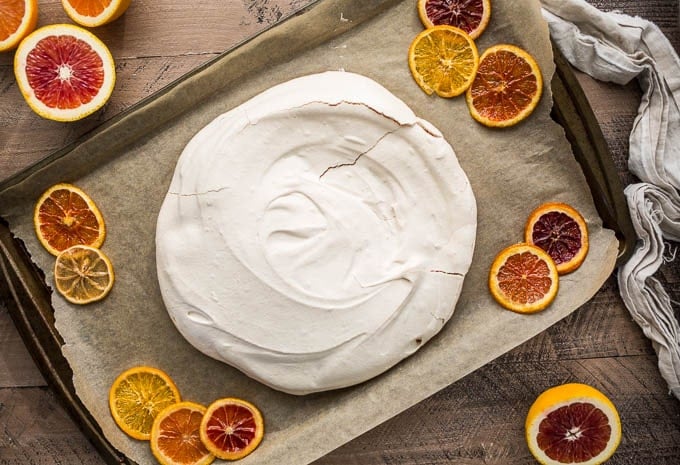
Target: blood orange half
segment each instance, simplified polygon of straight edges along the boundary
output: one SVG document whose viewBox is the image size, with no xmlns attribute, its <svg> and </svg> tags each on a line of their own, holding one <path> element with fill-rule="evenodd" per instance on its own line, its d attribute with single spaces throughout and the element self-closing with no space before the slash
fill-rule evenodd
<svg viewBox="0 0 680 465">
<path fill-rule="evenodd" d="M 0 0 L 0 52 L 12 50 L 16 47 L 24 37 L 35 29 L 38 17 L 38 7 L 37 0 Z"/>
<path fill-rule="evenodd" d="M 215 401 L 208 407 L 201 423 L 200 432 L 201 441 L 216 457 L 229 460 L 236 460 L 244 457 L 252 452 L 260 443 L 264 434 L 264 424 L 262 416 L 258 409 L 251 403 L 237 398 L 223 398 Z"/>
<path fill-rule="evenodd" d="M 563 203 L 551 202 L 539 206 L 531 213 L 525 226 L 525 241 L 538 246 L 547 252 L 554 259 L 559 274 L 569 273 L 577 269 L 585 259 L 589 248 L 588 232 L 585 220 L 579 212 L 569 205 Z"/>
<path fill-rule="evenodd" d="M 537 460 L 543 465 L 598 465 L 609 459 L 618 447 L 622 436 L 620 419 L 614 404 L 600 391 L 590 386 L 579 383 L 570 383 L 553 387 L 540 394 L 528 411 L 525 425 L 526 439 L 529 449 Z"/>
<path fill-rule="evenodd" d="M 115 67 L 113 59 L 106 45 L 90 32 L 78 26 L 66 24 L 57 24 L 43 27 L 33 32 L 22 41 L 16 52 L 14 63 L 14 71 L 19 88 L 28 104 L 36 113 L 45 118 L 58 121 L 75 121 L 93 113 L 102 107 L 109 99 L 115 85 Z"/>
<path fill-rule="evenodd" d="M 419 16 L 424 26 L 429 28 L 438 25 L 447 25 L 457 27 L 469 34 L 472 39 L 478 38 L 488 25 L 490 19 L 491 9 L 491 5 L 489 0 L 418 0 L 418 10 Z"/>
</svg>

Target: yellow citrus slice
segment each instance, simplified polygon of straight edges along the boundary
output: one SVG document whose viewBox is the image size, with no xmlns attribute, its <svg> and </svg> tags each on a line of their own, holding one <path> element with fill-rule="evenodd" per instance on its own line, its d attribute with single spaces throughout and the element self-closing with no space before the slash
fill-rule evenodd
<svg viewBox="0 0 680 465">
<path fill-rule="evenodd" d="M 110 23 L 121 16 L 129 7 L 131 0 L 62 0 L 62 6 L 69 17 L 78 24 L 88 27 L 95 27 Z"/>
<path fill-rule="evenodd" d="M 507 309 L 520 313 L 533 313 L 544 309 L 554 300 L 558 290 L 558 275 L 556 267 L 551 257 L 545 251 L 535 246 L 523 243 L 510 246 L 501 251 L 496 257 L 490 269 L 488 283 L 491 294 L 497 302 Z"/>
<path fill-rule="evenodd" d="M 588 252 L 589 247 L 588 232 L 585 220 L 579 212 L 568 204 L 551 202 L 539 206 L 531 213 L 525 226 L 525 242 L 536 245 L 546 251 L 554 260 L 560 275 L 569 273 L 577 269 L 583 262 Z"/>
<path fill-rule="evenodd" d="M 109 391 L 109 405 L 112 416 L 117 425 L 127 434 L 136 439 L 146 440 L 150 438 L 153 423 L 157 415 L 170 405 L 180 402 L 180 394 L 172 379 L 162 370 L 147 366 L 136 366 L 125 371 L 116 378 Z"/>
<path fill-rule="evenodd" d="M 428 28 L 438 25 L 447 25 L 457 27 L 469 34 L 472 39 L 478 38 L 488 25 L 491 13 L 491 7 L 490 0 L 418 0 L 417 6 L 420 19 L 424 26 Z"/>
<path fill-rule="evenodd" d="M 215 401 L 208 407 L 201 424 L 200 431 L 200 437 L 205 446 L 219 459 L 236 460 L 244 457 L 252 452 L 260 443 L 264 434 L 264 425 L 263 418 L 260 412 L 252 403 L 236 398 L 223 398 Z"/>
<path fill-rule="evenodd" d="M 476 46 L 470 36 L 461 29 L 445 25 L 441 25 L 426 29 L 417 35 L 410 45 L 408 56 L 409 67 L 416 83 L 430 96 L 433 92 L 442 97 L 452 97 L 462 94 L 469 87 L 473 80 L 479 63 L 479 58 Z"/>
<path fill-rule="evenodd" d="M 78 26 L 67 24 L 54 24 L 37 29 L 29 35 L 20 43 L 14 58 L 14 71 L 18 86 L 24 98 L 33 111 L 44 118 L 63 122 L 79 120 L 97 111 L 109 100 L 115 84 L 115 67 L 113 58 L 105 44 L 90 32 Z"/>
<path fill-rule="evenodd" d="M 115 278 L 112 264 L 109 259 L 101 250 L 89 246 L 77 245 L 65 250 L 58 255 L 55 262 L 54 275 L 56 289 L 68 301 L 75 304 L 85 304 L 98 301 L 106 297 L 112 288 Z"/>
<path fill-rule="evenodd" d="M 24 37 L 34 30 L 36 26 L 38 17 L 38 7 L 37 0 L 0 0 L 0 52 L 3 52 L 15 49 Z"/>
<path fill-rule="evenodd" d="M 536 107 L 542 95 L 543 81 L 539 67 L 535 60 L 529 53 L 513 45 L 501 44 L 487 48 L 480 58 L 479 66 L 474 80 L 467 90 L 466 95 L 466 100 L 470 113 L 475 120 L 487 126 L 494 127 L 508 127 L 516 124 L 530 115 Z"/>
<path fill-rule="evenodd" d="M 74 245 L 88 245 L 96 248 L 101 246 L 105 238 L 106 232 L 105 224 L 101 213 L 96 205 L 86 193 L 76 186 L 64 182 L 53 186 L 44 192 L 37 202 L 34 211 L 34 227 L 37 236 L 42 245 L 53 255 L 57 255 L 64 250 Z"/>
<path fill-rule="evenodd" d="M 526 440 L 530 450 L 538 462 L 545 465 L 599 465 L 611 457 L 619 445 L 621 438 L 621 423 L 616 407 L 603 393 L 588 385 L 577 383 L 570 383 L 551 388 L 539 395 L 529 410 L 525 424 Z"/>
<path fill-rule="evenodd" d="M 192 402 L 184 401 L 169 406 L 160 412 L 156 417 L 151 427 L 150 446 L 153 454 L 161 465 L 207 465 L 214 461 L 214 456 L 201 441 L 199 432 L 202 419 L 206 409 L 203 405 Z"/>
</svg>

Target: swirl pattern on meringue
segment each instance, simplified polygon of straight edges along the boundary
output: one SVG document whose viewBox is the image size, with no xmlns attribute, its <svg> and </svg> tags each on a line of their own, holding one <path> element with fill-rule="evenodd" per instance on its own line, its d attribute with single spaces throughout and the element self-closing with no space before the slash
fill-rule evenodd
<svg viewBox="0 0 680 465">
<path fill-rule="evenodd" d="M 408 106 L 378 83 L 361 75 L 338 71 L 303 76 L 273 87 L 213 120 L 190 141 L 181 155 L 158 217 L 156 236 L 157 272 L 164 303 L 178 330 L 197 350 L 231 365 L 272 388 L 298 395 L 355 385 L 380 374 L 420 348 L 443 327 L 452 314 L 472 259 L 476 232 L 476 202 L 470 185 L 449 143 L 433 125 L 415 116 Z"/>
</svg>

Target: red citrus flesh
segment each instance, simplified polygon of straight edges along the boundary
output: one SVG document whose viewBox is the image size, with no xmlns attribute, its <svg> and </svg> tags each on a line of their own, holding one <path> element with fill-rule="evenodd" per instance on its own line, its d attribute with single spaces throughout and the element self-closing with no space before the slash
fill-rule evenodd
<svg viewBox="0 0 680 465">
<path fill-rule="evenodd" d="M 539 448 L 544 451 L 546 455 L 552 459 L 562 463 L 583 463 L 598 455 L 606 448 L 612 432 L 608 419 L 604 412 L 593 405 L 588 403 L 577 402 L 559 408 L 552 412 L 540 423 L 537 441 Z"/>
<path fill-rule="evenodd" d="M 56 35 L 43 38 L 28 54 L 27 59 L 26 73 L 28 82 L 35 94 L 36 98 L 50 108 L 73 109 L 89 102 L 97 95 L 104 82 L 104 66 L 101 58 L 85 41 L 69 35 Z"/>
<path fill-rule="evenodd" d="M 484 9 L 483 0 L 428 0 L 425 5 L 425 10 L 428 17 L 434 25 L 449 25 L 457 27 L 469 33 L 476 29 L 482 20 Z"/>
<path fill-rule="evenodd" d="M 582 246 L 583 241 L 581 230 L 579 226 L 573 218 L 563 212 L 551 211 L 541 216 L 534 225 L 532 231 L 532 242 L 546 251 L 553 259 L 557 265 L 570 261 L 578 253 Z"/>
<path fill-rule="evenodd" d="M 84 199 L 77 194 L 66 189 L 56 191 L 41 204 L 38 215 L 41 233 L 55 250 L 64 250 L 74 245 L 81 244 L 93 244 L 99 236 L 101 227 L 96 216 Z"/>
<path fill-rule="evenodd" d="M 514 302 L 531 303 L 536 302 L 543 298 L 549 292 L 552 285 L 552 280 L 550 276 L 550 270 L 547 264 L 537 256 L 528 252 L 524 252 L 509 257 L 504 265 L 500 268 L 497 278 L 499 287 L 508 298 Z"/>
<path fill-rule="evenodd" d="M 220 449 L 227 452 L 237 452 L 246 448 L 251 442 L 255 438 L 257 426 L 255 420 L 251 411 L 244 407 L 239 405 L 225 405 L 215 411 L 208 421 L 206 431 L 207 436 L 212 443 Z"/>
</svg>

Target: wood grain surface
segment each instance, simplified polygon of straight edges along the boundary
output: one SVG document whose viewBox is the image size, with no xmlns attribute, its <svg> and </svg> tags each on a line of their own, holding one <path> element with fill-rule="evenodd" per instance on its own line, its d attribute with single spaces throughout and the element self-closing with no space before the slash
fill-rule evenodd
<svg viewBox="0 0 680 465">
<path fill-rule="evenodd" d="M 654 350 L 623 306 L 613 275 L 592 300 L 562 321 L 489 364 L 315 462 L 319 465 L 413 465 L 417 464 L 508 465 L 536 463 L 525 446 L 523 424 L 528 407 L 538 394 L 554 384 L 572 381 L 585 382 L 603 390 L 618 407 L 623 422 L 623 440 L 610 465 L 676 465 L 680 463 L 680 402 L 672 397 L 659 374 Z M 118 80 L 111 100 L 104 110 L 78 123 L 55 123 L 38 118 L 26 107 L 13 79 L 12 54 L 0 54 L 0 182 L 54 151 L 86 135 L 90 130 L 252 34 L 305 6 L 309 0 L 250 0 L 177 2 L 170 0 L 134 0 L 128 12 L 116 22 L 95 30 L 116 57 Z M 4 304 L 0 301 L 0 465 L 98 465 L 104 463 L 65 412 L 35 366 L 14 327 Z M 584 75 L 579 75 L 605 136 L 624 185 L 636 181 L 626 168 L 629 135 L 641 97 L 637 83 L 621 86 L 597 82 Z M 678 1 L 588 0 L 602 10 L 616 10 L 653 20 L 679 50 Z M 680 268 L 677 261 L 664 265 L 658 274 L 675 303 L 680 301 Z M 39 25 L 69 21 L 58 0 L 40 0 Z"/>
</svg>

